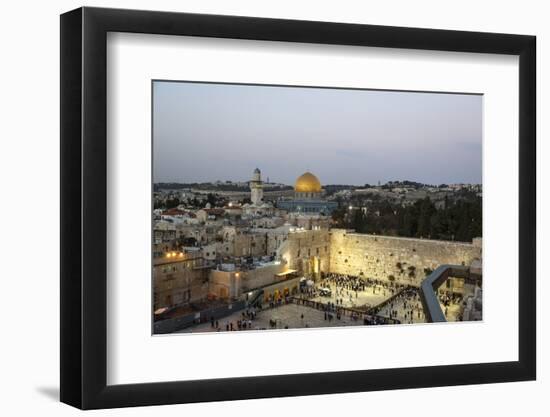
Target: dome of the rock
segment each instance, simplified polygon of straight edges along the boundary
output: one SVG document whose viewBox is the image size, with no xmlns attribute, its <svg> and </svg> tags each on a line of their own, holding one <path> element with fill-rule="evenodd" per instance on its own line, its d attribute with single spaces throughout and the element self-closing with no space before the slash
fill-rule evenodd
<svg viewBox="0 0 550 417">
<path fill-rule="evenodd" d="M 322 192 L 320 180 L 313 174 L 308 171 L 297 178 L 295 185 L 295 191 L 299 193 L 318 193 Z"/>
</svg>

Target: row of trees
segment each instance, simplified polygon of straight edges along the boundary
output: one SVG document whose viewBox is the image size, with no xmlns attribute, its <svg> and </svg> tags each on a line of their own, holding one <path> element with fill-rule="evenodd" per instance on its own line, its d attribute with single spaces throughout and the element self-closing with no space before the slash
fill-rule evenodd
<svg viewBox="0 0 550 417">
<path fill-rule="evenodd" d="M 218 191 L 224 191 L 247 192 L 250 190 L 248 183 L 240 184 L 229 182 L 223 183 L 156 183 L 152 186 L 154 191 L 167 190 L 171 190 L 196 189 Z M 294 187 L 288 186 L 270 185 L 264 182 L 264 191 L 272 191 L 289 190 Z"/>
<path fill-rule="evenodd" d="M 446 200 L 443 208 L 438 209 L 428 196 L 409 206 L 403 207 L 397 204 L 392 204 L 387 201 L 375 202 L 365 210 L 359 209 L 350 210 L 342 207 L 333 212 L 333 219 L 338 227 L 352 228 L 361 233 L 371 233 L 387 235 L 470 242 L 473 238 L 482 236 L 482 202 L 480 197 L 474 197 L 470 199 L 461 199 L 451 202 Z"/>
<path fill-rule="evenodd" d="M 193 208 L 204 208 L 208 203 L 212 207 L 219 207 L 224 206 L 227 202 L 225 198 L 213 193 L 208 193 L 205 200 L 200 200 L 196 198 L 188 199 L 184 204 Z M 177 197 L 172 197 L 174 198 L 169 198 L 164 201 L 156 200 L 154 204 L 154 208 L 167 209 L 174 208 L 185 202 L 183 202 Z"/>
</svg>

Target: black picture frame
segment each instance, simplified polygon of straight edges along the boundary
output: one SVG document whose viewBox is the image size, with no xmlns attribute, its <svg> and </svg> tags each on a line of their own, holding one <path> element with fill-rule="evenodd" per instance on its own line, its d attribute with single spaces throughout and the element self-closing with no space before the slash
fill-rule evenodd
<svg viewBox="0 0 550 417">
<path fill-rule="evenodd" d="M 82 409 L 89 409 L 306 395 L 533 380 L 536 376 L 536 118 L 536 38 L 531 36 L 274 19 L 96 8 L 84 7 L 61 15 L 61 237 L 61 401 Z M 107 386 L 107 287 L 106 283 L 107 205 L 107 180 L 106 41 L 108 32 L 121 32 L 329 44 L 515 55 L 519 56 L 519 324 L 519 361 L 505 362 L 266 376 L 119 385 Z"/>
</svg>

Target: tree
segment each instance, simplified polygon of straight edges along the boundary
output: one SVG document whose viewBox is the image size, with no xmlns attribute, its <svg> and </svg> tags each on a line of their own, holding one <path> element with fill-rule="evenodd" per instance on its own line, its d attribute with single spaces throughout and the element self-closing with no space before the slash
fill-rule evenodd
<svg viewBox="0 0 550 417">
<path fill-rule="evenodd" d="M 459 194 L 455 193 L 446 196 L 440 208 L 428 197 L 417 201 L 410 205 L 403 205 L 401 201 L 392 201 L 387 199 L 367 197 L 355 197 L 350 200 L 341 202 L 341 206 L 331 214 L 336 227 L 354 228 L 358 233 L 371 233 L 412 237 L 423 237 L 432 239 L 455 240 L 470 242 L 473 238 L 482 236 L 482 200 L 475 193 L 467 192 Z M 354 206 L 367 208 L 366 212 L 362 209 L 348 210 L 348 204 Z"/>
<path fill-rule="evenodd" d="M 415 237 L 417 232 L 417 218 L 412 210 L 405 210 L 403 217 L 403 222 L 399 232 L 401 236 L 411 237 Z"/>
<path fill-rule="evenodd" d="M 177 198 L 167 199 L 165 205 L 166 209 L 174 208 L 178 206 L 180 204 L 180 200 Z"/>
<path fill-rule="evenodd" d="M 431 220 L 436 210 L 434 206 L 429 197 L 427 197 L 420 201 L 419 208 L 420 214 L 419 212 L 418 226 L 417 237 L 425 237 L 429 238 L 431 235 Z"/>
<path fill-rule="evenodd" d="M 363 210 L 359 209 L 358 209 L 353 212 L 352 228 L 354 229 L 359 233 L 365 233 L 367 230 L 367 224 L 365 216 Z"/>
<path fill-rule="evenodd" d="M 338 208 L 333 211 L 331 216 L 334 223 L 339 227 L 346 227 L 345 217 L 346 215 L 346 209 L 342 207 Z"/>
<path fill-rule="evenodd" d="M 441 239 L 445 235 L 446 227 L 444 221 L 444 215 L 443 210 L 439 210 L 431 216 L 430 223 L 430 232 L 431 238 L 437 239 Z"/>
</svg>

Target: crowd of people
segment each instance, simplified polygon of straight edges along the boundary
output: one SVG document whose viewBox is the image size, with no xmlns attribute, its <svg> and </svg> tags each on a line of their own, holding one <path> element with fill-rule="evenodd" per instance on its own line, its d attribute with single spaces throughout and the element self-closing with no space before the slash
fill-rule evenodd
<svg viewBox="0 0 550 417">
<path fill-rule="evenodd" d="M 235 331 L 259 329 L 255 324 L 256 315 L 263 310 L 273 309 L 289 303 L 295 303 L 323 311 L 324 319 L 330 323 L 334 320 L 341 320 L 345 316 L 353 321 L 362 320 L 365 325 L 372 325 L 421 322 L 425 319 L 419 295 L 418 289 L 391 282 L 349 275 L 331 273 L 323 276 L 321 280 L 315 285 L 300 285 L 298 297 L 288 295 L 275 297 L 271 295 L 264 300 L 259 300 L 241 312 L 240 319 L 221 323 L 213 317 L 210 318 L 211 328 L 216 331 Z M 362 291 L 368 291 L 388 298 L 379 306 L 361 312 L 345 306 L 345 301 L 354 301 Z M 320 295 L 323 289 L 329 288 L 332 292 L 331 297 L 328 301 L 311 300 Z M 449 305 L 457 300 L 443 295 L 439 298 L 443 305 Z M 278 324 L 272 317 L 269 322 L 270 328 L 276 328 Z M 310 327 L 305 322 L 302 327 Z M 304 319 L 303 313 L 300 318 Z"/>
<path fill-rule="evenodd" d="M 407 323 L 410 324 L 420 322 L 424 322 L 425 319 L 422 304 L 421 304 L 419 292 L 417 288 L 410 287 L 404 289 L 380 308 L 377 314 L 381 316 L 386 316 L 392 319 L 396 319 L 403 323 Z"/>
<path fill-rule="evenodd" d="M 347 303 L 351 306 L 355 306 L 361 292 L 368 292 L 373 295 L 377 295 L 383 297 L 391 297 L 398 293 L 407 287 L 407 286 L 393 282 L 342 274 L 329 273 L 323 276 L 318 286 L 320 288 L 326 287 L 334 291 L 335 301 L 337 305 L 343 306 Z"/>
<path fill-rule="evenodd" d="M 461 313 L 463 309 L 463 297 L 458 294 L 450 294 L 446 292 L 445 293 L 439 294 L 438 298 L 443 311 L 447 319 L 452 319 L 458 321 L 462 321 L 463 317 Z"/>
<path fill-rule="evenodd" d="M 393 282 L 342 274 L 329 273 L 324 276 L 318 285 L 321 288 L 325 287 L 334 290 L 334 294 L 336 298 L 335 303 L 327 302 L 328 306 L 342 307 L 347 300 L 351 304 L 354 298 L 358 298 L 359 292 L 368 291 L 374 294 L 379 294 L 388 298 L 377 306 L 374 306 L 368 310 L 369 315 L 364 315 L 365 324 L 383 324 L 399 322 L 404 323 L 424 322 L 424 316 L 423 308 L 421 303 L 418 289 L 413 287 Z M 455 300 L 443 295 L 441 301 L 447 305 Z"/>
<path fill-rule="evenodd" d="M 255 319 L 258 312 L 256 308 L 248 308 L 241 312 L 241 318 L 235 321 L 227 321 L 220 326 L 219 320 L 215 319 L 212 315 L 210 318 L 211 328 L 217 331 L 230 331 L 251 330 L 253 327 L 253 322 Z"/>
</svg>

